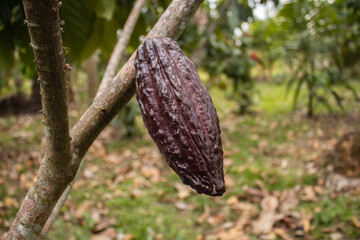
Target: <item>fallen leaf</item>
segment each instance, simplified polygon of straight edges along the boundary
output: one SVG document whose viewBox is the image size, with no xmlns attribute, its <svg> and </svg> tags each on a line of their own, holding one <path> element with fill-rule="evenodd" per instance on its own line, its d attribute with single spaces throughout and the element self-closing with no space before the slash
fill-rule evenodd
<svg viewBox="0 0 360 240">
<path fill-rule="evenodd" d="M 17 199 L 9 197 L 5 197 L 4 202 L 3 200 L 3 205 L 7 208 L 13 208 L 11 207 L 17 208 L 19 205 L 18 201 L 17 200 Z"/>
<path fill-rule="evenodd" d="M 305 201 L 309 201 L 314 202 L 318 201 L 318 199 L 316 195 L 316 193 L 313 187 L 311 186 L 306 186 L 303 188 L 301 200 Z"/>
<path fill-rule="evenodd" d="M 240 202 L 234 206 L 234 209 L 241 212 L 241 214 L 235 225 L 239 229 L 243 229 L 245 226 L 250 224 L 252 219 L 259 213 L 257 212 L 259 212 L 257 207 L 249 203 Z"/>
<path fill-rule="evenodd" d="M 178 192 L 178 196 L 180 199 L 184 199 L 190 196 L 191 195 L 191 191 L 190 187 L 179 182 L 176 182 L 175 184 L 175 188 L 176 188 Z"/>
<path fill-rule="evenodd" d="M 105 157 L 107 153 L 106 154 L 106 149 L 103 143 L 99 140 L 95 140 L 91 146 L 89 150 L 89 152 L 96 157 L 100 157 L 101 158 Z"/>
<path fill-rule="evenodd" d="M 332 233 L 337 232 L 337 227 L 325 227 L 321 229 L 323 233 Z"/>
<path fill-rule="evenodd" d="M 237 197 L 235 196 L 233 196 L 229 198 L 226 202 L 227 205 L 235 205 L 239 203 L 239 201 Z"/>
<path fill-rule="evenodd" d="M 225 178 L 225 184 L 227 188 L 230 188 L 234 186 L 234 181 L 231 177 L 226 175 Z"/>
<path fill-rule="evenodd" d="M 330 235 L 330 239 L 333 240 L 343 240 L 344 238 L 343 234 L 342 234 L 339 232 L 334 232 L 336 233 L 331 233 Z"/>
<path fill-rule="evenodd" d="M 360 223 L 359 219 L 355 216 L 354 215 L 351 219 L 352 222 L 355 227 L 360 228 Z"/>
<path fill-rule="evenodd" d="M 281 215 L 277 214 L 276 210 L 279 204 L 279 202 L 277 198 L 273 196 L 269 195 L 265 196 L 261 202 L 261 206 L 262 210 L 259 217 L 256 221 L 253 222 L 253 229 L 254 233 L 258 234 L 263 233 L 270 233 L 273 227 L 274 223 L 280 219 Z"/>
<path fill-rule="evenodd" d="M 131 234 L 125 234 L 123 240 L 131 240 L 135 239 L 135 235 Z"/>
<path fill-rule="evenodd" d="M 233 228 L 235 224 L 232 222 L 226 222 L 219 227 L 222 229 L 226 229 Z"/>
<path fill-rule="evenodd" d="M 109 228 L 104 231 L 91 237 L 91 240 L 112 240 L 116 238 L 118 233 L 117 233 L 116 229 L 112 228 Z"/>
<path fill-rule="evenodd" d="M 86 168 L 85 170 L 84 168 L 83 175 L 84 177 L 89 179 L 94 177 L 95 175 L 90 169 Z"/>
<path fill-rule="evenodd" d="M 99 223 L 102 218 L 101 217 L 101 212 L 96 208 L 92 208 L 90 212 L 91 212 L 90 214 L 90 218 L 92 219 L 94 223 Z"/>
<path fill-rule="evenodd" d="M 306 213 L 305 211 L 301 211 L 301 222 L 305 233 L 309 232 L 311 225 L 312 214 L 310 213 Z"/>
<path fill-rule="evenodd" d="M 182 202 L 176 202 L 175 205 L 176 208 L 180 210 L 187 210 L 188 209 L 188 205 L 186 203 Z"/>
<path fill-rule="evenodd" d="M 231 167 L 234 163 L 234 161 L 230 158 L 224 158 L 224 167 L 226 168 Z"/>
<path fill-rule="evenodd" d="M 222 213 L 219 213 L 214 216 L 211 216 L 211 215 L 208 217 L 206 222 L 213 226 L 216 226 L 221 223 L 224 222 L 225 218 Z"/>
<path fill-rule="evenodd" d="M 227 231 L 223 229 L 218 231 L 216 235 L 217 237 L 217 239 L 224 240 L 246 240 L 250 239 L 249 237 L 245 235 L 245 233 L 241 230 L 234 228 L 231 229 Z"/>
<path fill-rule="evenodd" d="M 314 185 L 314 188 L 315 192 L 319 195 L 323 195 L 325 192 L 325 190 L 323 186 L 316 185 L 315 187 Z"/>
<path fill-rule="evenodd" d="M 86 211 L 89 211 L 90 206 L 94 205 L 93 204 L 93 202 L 89 201 L 84 201 L 84 203 L 83 201 L 79 207 L 77 207 L 76 213 L 75 211 L 75 216 L 77 219 L 81 219 L 83 217 L 83 213 Z"/>
<path fill-rule="evenodd" d="M 259 240 L 276 240 L 277 237 L 276 236 L 272 231 L 271 233 L 265 234 L 263 234 L 259 236 Z"/>
<path fill-rule="evenodd" d="M 158 183 L 160 180 L 160 170 L 157 168 L 153 166 L 149 165 L 150 166 L 142 166 L 140 171 L 143 176 L 150 179 L 150 181 L 154 183 Z"/>
<path fill-rule="evenodd" d="M 258 151 L 262 152 L 261 153 L 261 154 L 266 155 L 269 153 L 269 145 L 268 141 L 264 140 L 263 140 L 259 142 L 258 147 Z"/>
<path fill-rule="evenodd" d="M 0 240 L 6 240 L 7 236 L 7 233 L 2 233 L 4 234 L 0 234 Z"/>
<path fill-rule="evenodd" d="M 281 228 L 274 228 L 273 232 L 282 239 L 285 240 L 292 240 L 293 238 L 287 233 L 285 229 Z"/>
<path fill-rule="evenodd" d="M 144 191 L 137 189 L 135 189 L 130 192 L 130 196 L 133 198 L 141 197 L 141 196 L 145 195 Z"/>
<path fill-rule="evenodd" d="M 106 163 L 114 164 L 118 164 L 122 162 L 122 159 L 126 159 L 124 157 L 116 153 L 112 152 L 110 153 L 105 155 L 103 158 Z"/>
<path fill-rule="evenodd" d="M 246 186 L 243 186 L 242 190 L 246 193 L 252 196 L 261 197 L 261 198 L 265 196 L 264 192 L 260 190 L 255 188 L 249 187 L 245 185 Z"/>
<path fill-rule="evenodd" d="M 204 222 L 208 217 L 209 219 L 209 217 L 211 213 L 210 208 L 206 205 L 205 205 L 203 214 L 199 217 L 198 216 L 197 223 L 200 224 L 204 223 Z"/>
<path fill-rule="evenodd" d="M 328 188 L 334 189 L 335 191 L 339 192 L 345 189 L 349 188 L 360 187 L 360 178 L 353 178 L 344 176 L 340 174 L 332 173 L 331 175 L 330 173 L 326 180 L 325 185 Z"/>
<path fill-rule="evenodd" d="M 105 217 L 100 220 L 102 221 L 99 221 L 99 223 L 95 225 L 95 226 L 92 230 L 93 233 L 97 233 L 102 231 L 111 226 L 116 224 L 118 222 L 116 218 L 111 218 Z"/>
<path fill-rule="evenodd" d="M 282 192 L 279 201 L 280 199 L 280 206 L 279 211 L 282 213 L 287 213 L 295 208 L 299 203 L 300 202 L 296 192 L 294 189 L 289 189 L 291 190 L 286 190 Z"/>
<path fill-rule="evenodd" d="M 264 184 L 261 180 L 256 180 L 255 183 L 260 189 L 264 196 L 269 195 L 269 193 Z"/>
</svg>

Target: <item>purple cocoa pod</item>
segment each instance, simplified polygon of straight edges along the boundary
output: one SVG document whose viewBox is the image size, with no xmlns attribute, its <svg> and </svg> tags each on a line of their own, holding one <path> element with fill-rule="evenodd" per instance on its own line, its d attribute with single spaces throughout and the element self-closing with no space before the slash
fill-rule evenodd
<svg viewBox="0 0 360 240">
<path fill-rule="evenodd" d="M 165 158 L 168 164 L 179 176 L 184 184 L 189 185 L 198 192 L 213 196 L 221 196 L 225 191 L 223 164 L 223 154 L 221 136 L 218 117 L 210 96 L 200 79 L 195 66 L 186 56 L 175 41 L 169 38 L 153 38 L 145 40 L 138 49 L 135 64 L 137 72 L 136 81 L 136 94 L 144 122 L 150 135 Z"/>
</svg>

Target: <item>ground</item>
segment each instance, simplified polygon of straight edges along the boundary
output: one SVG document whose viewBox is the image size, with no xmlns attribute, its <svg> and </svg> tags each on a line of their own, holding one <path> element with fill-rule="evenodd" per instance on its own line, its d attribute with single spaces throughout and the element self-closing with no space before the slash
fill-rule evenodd
<svg viewBox="0 0 360 240">
<path fill-rule="evenodd" d="M 140 134 L 132 139 L 123 137 L 123 132 L 113 124 L 106 128 L 90 149 L 80 175 L 68 200 L 48 237 L 50 239 L 90 239 L 94 240 L 121 239 L 225 239 L 360 239 L 360 187 L 355 187 L 335 190 L 331 184 L 327 185 L 326 178 L 331 172 L 331 160 L 325 161 L 339 139 L 348 132 L 360 129 L 360 107 L 353 101 L 346 102 L 346 112 L 336 111 L 330 115 L 317 107 L 318 116 L 312 119 L 306 118 L 304 110 L 292 111 L 291 96 L 285 97 L 285 87 L 281 85 L 262 83 L 259 87 L 252 114 L 244 116 L 236 115 L 236 102 L 228 98 L 225 92 L 216 88 L 210 90 L 221 121 L 227 192 L 221 197 L 214 198 L 197 194 L 182 183 L 177 175 L 168 167 L 144 128 L 141 118 L 137 118 Z M 33 179 L 43 154 L 44 142 L 41 114 L 0 118 L 0 240 L 6 232 Z M 78 108 L 70 111 L 73 124 L 78 115 Z M 300 101 L 300 109 L 306 102 Z"/>
</svg>

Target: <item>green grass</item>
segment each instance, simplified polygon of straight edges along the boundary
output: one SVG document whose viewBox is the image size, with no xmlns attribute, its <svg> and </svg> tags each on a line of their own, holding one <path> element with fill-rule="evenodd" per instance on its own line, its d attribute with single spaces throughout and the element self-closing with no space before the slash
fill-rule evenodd
<svg viewBox="0 0 360 240">
<path fill-rule="evenodd" d="M 107 217 L 113 217 L 118 220 L 112 227 L 120 234 L 133 234 L 136 239 L 155 239 L 156 234 L 161 239 L 196 239 L 197 235 L 214 234 L 219 226 L 226 222 L 236 222 L 240 214 L 235 212 L 226 204 L 226 200 L 233 196 L 244 198 L 243 186 L 258 188 L 257 182 L 261 180 L 268 192 L 279 192 L 296 186 L 317 185 L 319 176 L 307 172 L 306 167 L 313 149 L 306 148 L 303 154 L 297 154 L 297 149 L 306 146 L 311 139 L 308 135 L 319 129 L 328 134 L 327 125 L 305 118 L 305 115 L 295 118 L 292 109 L 292 92 L 286 97 L 286 85 L 262 83 L 257 86 L 258 97 L 253 114 L 242 116 L 236 115 L 237 106 L 235 101 L 227 97 L 227 92 L 214 87 L 210 91 L 221 120 L 223 144 L 226 160 L 232 163 L 225 168 L 226 176 L 233 180 L 233 185 L 227 188 L 227 193 L 221 198 L 214 199 L 203 195 L 192 194 L 186 199 L 179 199 L 175 184 L 180 182 L 180 178 L 166 167 L 160 171 L 165 180 L 155 183 L 142 176 L 139 167 L 148 164 L 162 165 L 155 161 L 164 161 L 160 159 L 152 162 L 138 156 L 134 158 L 125 158 L 117 165 L 110 165 L 100 157 L 94 157 L 89 153 L 83 169 L 96 165 L 99 169 L 94 179 L 85 179 L 82 175 L 79 180 L 86 183 L 71 193 L 71 199 L 63 209 L 62 217 L 56 221 L 55 228 L 49 235 L 49 239 L 67 239 L 72 236 L 76 239 L 91 239 L 93 229 L 96 224 L 91 216 L 91 209 L 85 210 L 80 220 L 75 217 L 76 210 L 86 201 L 91 201 L 93 208 L 97 208 L 96 202 L 103 205 L 98 208 L 108 208 Z M 360 233 L 351 223 L 351 218 L 360 215 L 360 199 L 352 194 L 344 194 L 331 200 L 330 195 L 320 197 L 318 202 L 300 202 L 298 209 L 312 212 L 313 218 L 309 234 L 312 239 L 329 239 L 329 234 L 323 232 L 321 228 L 337 226 L 341 222 L 340 228 L 346 239 L 355 239 Z M 15 144 L 13 132 L 3 129 L 0 133 L 0 148 L 18 151 L 30 150 L 35 146 L 39 147 L 43 133 L 41 121 L 34 121 L 33 125 L 28 125 L 16 131 L 25 133 L 26 138 L 20 139 L 23 144 Z M 135 154 L 140 147 L 156 148 L 138 116 L 137 120 L 139 129 L 142 135 L 131 139 L 127 138 L 106 139 L 104 144 L 108 152 L 120 154 L 126 149 Z M 119 174 L 116 170 L 126 168 L 127 164 L 131 165 L 135 176 L 110 187 L 106 183 L 114 180 Z M 211 217 L 220 214 L 224 219 L 215 226 L 206 222 L 199 224 L 197 220 L 208 206 L 211 210 Z M 13 119 L 6 119 L 4 124 L 11 129 L 17 126 Z M 350 101 L 347 108 L 354 112 L 359 112 L 359 107 Z M 11 219 L 17 210 L 14 209 L 1 217 Z M 306 106 L 305 92 L 300 97 L 299 106 Z M 7 193 L 6 188 L 0 187 L 0 202 Z M 175 206 L 180 202 L 185 203 L 187 207 L 183 211 Z M 122 192 L 122 196 L 104 197 L 118 191 Z M 141 177 L 140 181 L 150 182 L 150 185 L 135 185 Z M 135 190 L 141 191 L 141 195 L 135 196 L 131 193 Z M 255 235 L 249 233 L 251 238 L 258 239 Z M 140 161 L 140 165 L 135 165 L 134 160 Z M 4 230 L 5 226 L 0 226 L 0 230 Z M 259 203 L 252 203 L 258 207 Z M 284 161 L 287 165 L 282 167 Z"/>
<path fill-rule="evenodd" d="M 331 228 L 337 229 L 345 235 L 347 239 L 357 239 L 360 234 L 360 229 L 355 227 L 350 220 L 354 217 L 358 218 L 360 211 L 359 205 L 360 201 L 359 197 L 345 193 L 335 198 L 332 198 L 328 195 L 317 202 L 313 203 L 306 202 L 302 202 L 299 207 L 299 208 L 313 213 L 312 228 L 310 232 L 311 236 L 315 239 L 324 239 L 326 235 L 323 230 L 323 228 Z"/>
</svg>

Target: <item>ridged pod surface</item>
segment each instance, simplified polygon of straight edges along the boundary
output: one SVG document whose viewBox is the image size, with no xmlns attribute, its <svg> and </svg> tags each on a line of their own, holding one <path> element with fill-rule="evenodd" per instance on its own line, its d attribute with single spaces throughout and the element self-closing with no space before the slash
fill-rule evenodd
<svg viewBox="0 0 360 240">
<path fill-rule="evenodd" d="M 145 40 L 138 49 L 135 64 L 137 70 L 136 83 L 136 94 L 144 122 L 152 138 L 165 158 L 168 164 L 180 177 L 184 184 L 189 185 L 198 192 L 213 196 L 221 196 L 225 191 L 223 164 L 223 151 L 218 117 L 210 96 L 200 79 L 195 66 L 186 56 L 175 41 L 169 38 L 154 38 Z"/>
</svg>

